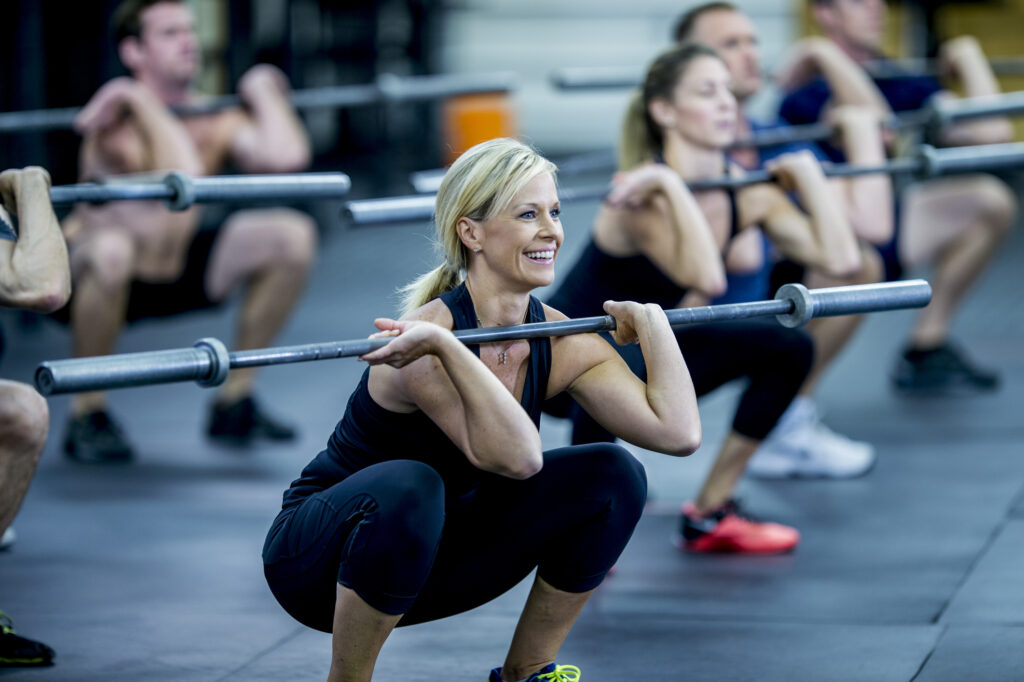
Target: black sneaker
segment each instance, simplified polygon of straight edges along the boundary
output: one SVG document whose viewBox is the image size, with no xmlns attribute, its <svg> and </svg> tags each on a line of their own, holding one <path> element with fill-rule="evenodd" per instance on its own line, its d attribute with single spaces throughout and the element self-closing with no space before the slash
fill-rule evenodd
<svg viewBox="0 0 1024 682">
<path fill-rule="evenodd" d="M 893 378 L 893 382 L 896 388 L 906 393 L 920 395 L 933 394 L 937 395 L 953 393 L 966 390 L 971 392 L 995 390 L 999 385 L 999 375 L 995 372 L 972 365 L 960 351 L 947 343 L 936 348 L 927 350 L 906 349 L 898 361 Z"/>
<path fill-rule="evenodd" d="M 64 446 L 65 453 L 70 458 L 81 462 L 96 463 L 113 463 L 130 461 L 133 457 L 133 452 L 120 427 L 104 409 L 71 418 L 68 424 L 65 435 Z"/>
<path fill-rule="evenodd" d="M 258 438 L 276 441 L 292 441 L 296 435 L 295 429 L 270 418 L 250 396 L 228 405 L 213 404 L 206 433 L 212 438 L 230 445 L 246 445 Z"/>
<path fill-rule="evenodd" d="M 15 634 L 9 617 L 0 611 L 0 667 L 33 667 L 53 665 L 54 650 L 46 645 L 20 636 Z"/>
</svg>

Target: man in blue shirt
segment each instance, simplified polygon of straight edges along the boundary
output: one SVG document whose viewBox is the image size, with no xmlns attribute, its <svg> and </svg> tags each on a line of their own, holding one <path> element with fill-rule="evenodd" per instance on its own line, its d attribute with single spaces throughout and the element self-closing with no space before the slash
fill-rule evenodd
<svg viewBox="0 0 1024 682">
<path fill-rule="evenodd" d="M 868 443 L 855 441 L 833 432 L 819 420 L 813 394 L 819 377 L 854 333 L 860 318 L 848 317 L 817 321 L 810 330 L 816 341 L 815 369 L 773 433 L 750 460 L 747 470 L 754 475 L 776 477 L 784 476 L 847 477 L 864 474 L 875 462 L 874 448 Z M 836 111 L 835 119 L 842 142 L 856 164 L 875 164 L 885 161 L 879 122 L 884 103 L 861 72 L 829 42 L 814 38 L 798 45 L 790 68 L 812 69 L 825 75 L 848 96 L 851 105 Z M 730 70 L 733 93 L 742 105 L 762 88 L 762 71 L 756 29 L 748 17 L 728 2 L 712 2 L 693 8 L 678 21 L 675 37 L 678 42 L 696 41 L 716 49 Z M 845 202 L 851 225 L 863 241 L 886 240 L 891 232 L 891 185 L 887 176 L 867 176 L 833 181 L 838 200 Z M 735 300 L 765 299 L 774 283 L 765 242 L 757 231 L 747 230 L 738 237 L 726 257 L 730 292 L 726 295 Z M 762 148 L 736 149 L 734 159 L 751 170 L 782 154 L 809 149 L 820 161 L 827 158 L 816 144 L 797 142 Z M 819 273 L 805 273 L 798 267 L 785 281 L 804 280 L 813 287 L 876 281 L 881 277 L 881 264 L 873 249 L 862 248 L 865 267 L 854 281 L 827 280 Z M 739 108 L 738 137 L 747 137 L 758 130 L 779 126 L 755 122 Z"/>
<path fill-rule="evenodd" d="M 965 293 L 983 272 L 1015 221 L 1017 203 L 1012 191 L 996 177 L 978 174 L 913 183 L 899 199 L 894 238 L 881 249 L 889 279 L 898 278 L 903 268 L 932 267 L 933 301 L 919 315 L 892 378 L 897 389 L 912 394 L 943 393 L 965 389 L 992 390 L 999 386 L 997 373 L 974 366 L 948 340 L 950 323 Z M 880 62 L 887 12 L 884 0 L 814 0 L 814 16 L 826 37 L 854 63 Z M 999 86 L 978 41 L 966 35 L 942 44 L 939 55 L 940 70 L 958 80 L 966 97 L 998 94 Z M 781 117 L 795 125 L 820 120 L 833 107 L 848 102 L 847 94 L 835 89 L 829 81 L 798 70 L 789 73 L 788 89 L 792 90 L 781 105 Z M 919 109 L 937 98 L 952 97 L 934 77 L 907 74 L 874 79 L 877 94 L 883 97 L 890 112 Z M 986 144 L 1011 141 L 1014 130 L 1005 118 L 994 117 L 950 125 L 938 132 L 938 142 L 944 145 Z"/>
</svg>

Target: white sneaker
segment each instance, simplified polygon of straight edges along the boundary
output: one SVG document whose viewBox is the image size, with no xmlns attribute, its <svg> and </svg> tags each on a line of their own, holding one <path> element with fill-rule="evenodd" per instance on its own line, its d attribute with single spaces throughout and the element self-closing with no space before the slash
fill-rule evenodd
<svg viewBox="0 0 1024 682">
<path fill-rule="evenodd" d="M 797 397 L 790 406 L 768 438 L 764 440 L 748 463 L 747 470 L 753 476 L 763 478 L 809 477 L 828 478 L 851 478 L 863 475 L 873 467 L 876 458 L 874 447 L 866 442 L 856 441 L 834 432 L 820 421 L 814 402 L 807 398 Z"/>
<path fill-rule="evenodd" d="M 5 550 L 15 543 L 17 535 L 12 527 L 8 527 L 0 537 L 0 550 Z"/>
</svg>

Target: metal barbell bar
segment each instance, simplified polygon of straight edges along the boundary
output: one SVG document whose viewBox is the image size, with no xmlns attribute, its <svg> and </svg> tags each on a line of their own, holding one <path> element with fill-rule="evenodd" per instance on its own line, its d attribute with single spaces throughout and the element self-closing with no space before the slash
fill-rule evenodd
<svg viewBox="0 0 1024 682">
<path fill-rule="evenodd" d="M 205 337 L 188 348 L 42 362 L 36 370 L 34 383 L 42 395 L 133 387 L 195 380 L 201 387 L 222 384 L 231 369 L 238 369 L 360 356 L 387 345 L 391 338 L 372 338 L 230 352 L 220 340 Z M 780 288 L 774 300 L 667 310 L 666 314 L 673 328 L 695 324 L 774 316 L 786 327 L 800 326 L 812 318 L 923 307 L 931 300 L 931 287 L 924 279 L 898 282 L 837 287 L 809 290 L 801 284 L 787 284 Z M 468 345 L 596 332 L 613 331 L 616 323 L 612 316 L 601 316 L 499 327 L 458 330 L 453 333 L 459 340 Z"/>
<path fill-rule="evenodd" d="M 609 67 L 568 67 L 557 69 L 550 74 L 549 79 L 553 86 L 562 90 L 586 90 L 623 89 L 641 86 L 644 76 L 644 70 L 634 67 Z M 918 75 L 939 75 L 940 69 L 936 60 L 907 58 L 905 59 L 868 61 L 860 64 L 870 76 L 883 80 Z M 996 75 L 1024 75 L 1024 60 L 1020 57 L 990 58 L 989 63 Z M 772 76 L 770 71 L 764 74 L 767 78 Z"/>
<path fill-rule="evenodd" d="M 921 109 L 896 113 L 884 125 L 893 130 L 902 130 L 925 127 L 942 127 L 956 122 L 993 116 L 1019 115 L 1024 112 L 1024 92 L 1012 92 L 977 97 L 954 99 L 936 99 L 929 105 Z M 621 67 L 600 67 L 596 68 L 565 68 L 553 72 L 551 78 L 556 87 L 569 90 L 580 89 L 599 89 L 635 87 L 643 80 L 637 69 Z M 796 142 L 810 142 L 827 140 L 836 134 L 835 125 L 825 122 L 762 129 L 748 138 L 738 140 L 731 146 L 740 148 L 771 146 Z"/>
<path fill-rule="evenodd" d="M 429 100 L 460 95 L 512 91 L 519 85 L 516 75 L 510 72 L 484 74 L 443 74 L 403 77 L 392 74 L 382 74 L 371 84 L 334 86 L 290 91 L 289 98 L 295 108 L 302 110 L 330 108 L 348 108 L 383 103 L 392 103 Z M 70 129 L 81 108 L 68 108 L 18 111 L 0 113 L 0 133 Z M 174 112 L 182 117 L 210 114 L 225 109 L 244 105 L 237 93 L 207 98 L 195 104 L 171 107 Z"/>
<path fill-rule="evenodd" d="M 821 163 L 827 177 L 847 177 L 883 173 L 887 174 L 914 173 L 927 177 L 944 174 L 982 171 L 1024 166 L 1024 143 L 1005 143 L 1003 144 L 983 145 L 936 149 L 928 145 L 920 145 L 914 155 L 892 159 L 879 165 L 862 165 Z M 436 195 L 415 195 L 411 196 L 348 201 L 343 210 L 346 218 L 354 225 L 362 225 L 429 220 L 433 214 Z M 766 170 L 754 170 L 741 177 L 726 177 L 688 182 L 688 187 L 695 191 L 743 187 L 748 185 L 772 181 L 772 175 Z M 610 189 L 607 185 L 574 189 L 559 189 L 560 200 L 565 203 L 603 198 Z"/>
<path fill-rule="evenodd" d="M 210 203 L 239 201 L 249 203 L 296 200 L 338 199 L 346 195 L 352 186 L 348 175 L 336 172 L 194 177 L 178 172 L 171 172 L 162 175 L 128 176 L 112 177 L 103 182 L 53 186 L 50 190 L 51 202 L 56 205 L 83 202 L 102 203 L 112 201 L 143 200 L 163 200 L 170 210 L 185 210 L 197 203 Z M 0 218 L 0 238 L 16 240 L 16 228 Z"/>
</svg>

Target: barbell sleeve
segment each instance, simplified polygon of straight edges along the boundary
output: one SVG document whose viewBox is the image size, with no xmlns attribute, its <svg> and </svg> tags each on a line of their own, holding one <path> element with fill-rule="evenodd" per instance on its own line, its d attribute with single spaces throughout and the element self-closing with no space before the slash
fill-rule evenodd
<svg viewBox="0 0 1024 682">
<path fill-rule="evenodd" d="M 71 359 L 41 364 L 35 371 L 35 384 L 42 395 L 144 386 L 167 383 L 194 381 L 204 386 L 219 385 L 226 378 L 230 363 L 226 347 L 217 339 L 208 338 L 197 341 L 195 347 Z"/>
<path fill-rule="evenodd" d="M 41 362 L 35 373 L 36 387 L 42 395 L 131 387 L 193 380 L 203 386 L 216 386 L 226 380 L 229 370 L 360 356 L 387 345 L 391 338 L 371 338 L 230 352 L 215 338 L 200 339 L 192 348 Z M 909 281 L 809 290 L 799 283 L 782 286 L 773 300 L 667 310 L 666 314 L 672 327 L 774 316 L 785 326 L 798 326 L 813 318 L 922 307 L 931 300 L 931 288 L 925 280 Z M 458 330 L 453 333 L 463 344 L 477 344 L 615 330 L 615 318 L 605 315 L 593 317 L 498 327 Z"/>
</svg>

